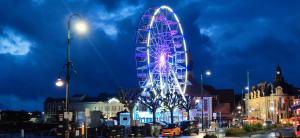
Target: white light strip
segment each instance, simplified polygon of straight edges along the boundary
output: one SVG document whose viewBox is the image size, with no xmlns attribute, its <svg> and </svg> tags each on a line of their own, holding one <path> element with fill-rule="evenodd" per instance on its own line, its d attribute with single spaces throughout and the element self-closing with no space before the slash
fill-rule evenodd
<svg viewBox="0 0 300 138">
<path fill-rule="evenodd" d="M 173 10 L 168 6 L 164 5 L 159 8 L 163 9 L 167 9 L 169 12 L 173 12 Z"/>
<path fill-rule="evenodd" d="M 184 38 L 183 36 L 183 40 L 185 55 L 185 67 L 186 65 L 185 74 L 185 82 L 184 86 L 183 91 L 186 92 L 186 89 L 188 81 L 188 69 L 187 71 L 188 65 L 188 56 L 187 52 L 186 43 Z"/>
<path fill-rule="evenodd" d="M 156 16 L 160 11 L 160 9 L 165 9 L 169 11 L 170 12 L 172 12 L 174 17 L 178 24 L 180 31 L 180 32 L 183 37 L 183 30 L 177 15 L 174 12 L 169 6 L 164 5 L 159 8 L 156 9 L 151 19 L 150 25 L 147 38 L 147 62 L 149 66 L 150 64 L 150 48 L 151 30 Z M 173 71 L 173 74 L 175 78 L 177 82 L 177 86 L 178 86 L 180 91 L 182 95 L 185 93 L 187 85 L 188 77 L 188 72 L 187 68 L 188 64 L 188 59 L 186 43 L 184 37 L 182 38 L 183 42 L 185 54 L 185 67 L 186 65 L 185 74 L 185 81 L 184 85 L 183 90 L 181 88 L 179 84 L 176 76 L 174 74 L 175 74 Z M 153 88 L 153 77 L 149 68 L 149 75 L 150 79 L 149 81 Z M 154 92 L 156 95 L 156 91 L 154 88 Z M 162 86 L 161 87 L 162 89 Z"/>
<path fill-rule="evenodd" d="M 150 30 L 148 31 L 147 42 L 147 62 L 149 66 L 150 62 L 150 45 L 149 47 L 150 43 L 150 38 L 151 38 L 150 34 Z"/>
</svg>

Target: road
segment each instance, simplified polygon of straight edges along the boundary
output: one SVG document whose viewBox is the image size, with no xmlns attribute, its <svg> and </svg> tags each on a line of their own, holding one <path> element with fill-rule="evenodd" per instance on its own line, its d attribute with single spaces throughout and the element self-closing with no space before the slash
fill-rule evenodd
<svg viewBox="0 0 300 138">
<path fill-rule="evenodd" d="M 283 129 L 278 129 L 270 132 L 266 134 L 260 134 L 252 135 L 251 138 L 276 138 L 277 135 L 277 137 L 281 134 L 286 137 L 293 137 L 294 129 L 292 128 L 281 128 Z"/>
<path fill-rule="evenodd" d="M 293 133 L 293 129 L 289 128 L 282 128 L 284 129 L 280 129 L 272 131 L 268 133 L 262 134 L 257 134 L 246 137 L 240 137 L 241 138 L 276 138 L 276 135 L 280 134 L 277 132 L 280 132 L 287 136 L 291 136 Z M 233 137 L 225 137 L 225 131 L 223 130 L 221 130 L 216 132 L 212 131 L 207 132 L 210 134 L 216 134 L 218 138 L 233 138 Z M 181 136 L 178 138 L 203 138 L 206 133 L 204 132 L 202 132 L 198 134 L 200 135 L 193 134 L 192 136 Z M 1 136 L 0 134 L 0 138 L 19 138 L 20 136 L 20 134 L 2 134 Z M 26 137 L 31 138 L 38 138 L 39 136 L 30 135 L 26 135 Z M 45 138 L 56 138 L 54 137 L 42 137 Z M 234 138 L 239 138 L 237 137 L 235 137 Z"/>
<path fill-rule="evenodd" d="M 242 138 L 276 138 L 276 134 L 278 136 L 280 131 L 282 133 L 286 136 L 292 136 L 293 134 L 293 129 L 291 128 L 282 128 L 284 129 L 279 129 L 272 131 L 268 133 L 262 134 L 257 134 L 246 137 L 239 137 Z M 203 138 L 205 134 L 206 133 L 200 133 L 199 135 L 185 136 L 181 136 L 178 138 Z M 237 137 L 225 137 L 225 134 L 223 130 L 220 131 L 215 134 L 219 137 L 217 138 L 239 138 Z M 211 133 L 215 133 L 213 132 L 208 132 Z"/>
</svg>

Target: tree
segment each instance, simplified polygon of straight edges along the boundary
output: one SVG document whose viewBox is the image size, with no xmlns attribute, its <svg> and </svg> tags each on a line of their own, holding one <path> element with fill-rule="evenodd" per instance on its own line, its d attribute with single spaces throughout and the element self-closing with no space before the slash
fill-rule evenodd
<svg viewBox="0 0 300 138">
<path fill-rule="evenodd" d="M 180 102 L 179 103 L 180 97 L 181 95 L 176 92 L 173 93 L 169 92 L 168 92 L 162 100 L 164 106 L 168 111 L 169 109 L 169 111 L 171 115 L 171 123 L 174 123 L 174 117 L 173 112 L 176 107 L 178 107 Z"/>
<path fill-rule="evenodd" d="M 193 108 L 195 107 L 195 105 L 194 96 L 186 95 L 187 96 L 183 96 L 185 97 L 185 101 L 182 95 L 181 97 L 180 95 L 179 104 L 179 108 L 182 109 L 186 110 L 188 116 L 188 120 L 190 120 L 190 115 L 189 111 Z"/>
<path fill-rule="evenodd" d="M 135 105 L 137 102 L 140 95 L 140 90 L 138 89 L 123 89 L 121 87 L 118 93 L 118 97 L 121 103 L 124 104 L 124 107 L 128 108 L 128 109 L 130 113 L 130 123 L 132 127 L 134 125 L 133 118 L 133 112 Z"/>
<path fill-rule="evenodd" d="M 152 92 L 149 92 L 148 95 L 142 95 L 139 97 L 139 101 L 143 104 L 149 108 L 152 113 L 153 119 L 153 124 L 157 123 L 156 122 L 156 111 L 161 105 L 161 99 L 160 95 L 157 95 Z"/>
</svg>

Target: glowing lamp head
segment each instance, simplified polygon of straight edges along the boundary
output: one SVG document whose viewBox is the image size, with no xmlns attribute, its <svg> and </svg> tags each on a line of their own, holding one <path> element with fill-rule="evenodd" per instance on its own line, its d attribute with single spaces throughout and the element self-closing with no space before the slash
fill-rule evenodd
<svg viewBox="0 0 300 138">
<path fill-rule="evenodd" d="M 211 71 L 207 70 L 205 73 L 206 76 L 211 76 Z"/>
<path fill-rule="evenodd" d="M 75 28 L 74 28 L 77 33 L 82 34 L 86 34 L 88 31 L 88 26 L 86 22 L 82 20 L 80 20 L 75 23 Z"/>
<path fill-rule="evenodd" d="M 238 108 L 236 109 L 241 110 L 242 107 L 240 105 L 236 107 Z"/>
<path fill-rule="evenodd" d="M 62 79 L 58 78 L 55 84 L 57 85 L 55 86 L 62 87 L 64 85 L 64 81 Z"/>
<path fill-rule="evenodd" d="M 247 86 L 246 85 L 245 90 L 249 90 L 249 87 Z"/>
</svg>

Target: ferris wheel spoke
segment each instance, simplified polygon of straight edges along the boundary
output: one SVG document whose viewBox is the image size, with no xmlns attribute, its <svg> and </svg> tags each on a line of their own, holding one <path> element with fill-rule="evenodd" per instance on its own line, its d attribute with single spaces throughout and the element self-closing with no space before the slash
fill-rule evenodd
<svg viewBox="0 0 300 138">
<path fill-rule="evenodd" d="M 180 85 L 176 75 L 173 69 L 172 72 L 171 70 L 174 80 L 175 83 L 177 88 L 182 96 L 184 97 L 184 93 L 181 87 L 181 85 Z"/>
</svg>

